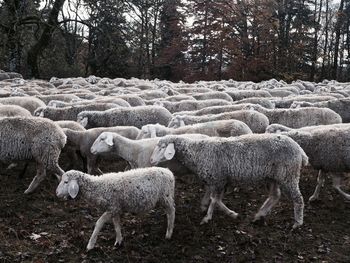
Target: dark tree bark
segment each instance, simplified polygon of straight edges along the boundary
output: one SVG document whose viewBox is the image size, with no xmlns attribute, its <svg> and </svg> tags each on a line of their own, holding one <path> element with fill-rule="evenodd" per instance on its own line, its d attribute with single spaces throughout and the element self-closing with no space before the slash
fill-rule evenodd
<svg viewBox="0 0 350 263">
<path fill-rule="evenodd" d="M 32 77 L 39 78 L 40 76 L 38 61 L 39 57 L 47 46 L 49 45 L 53 34 L 58 25 L 58 18 L 59 12 L 62 8 L 65 0 L 56 0 L 54 3 L 52 8 L 49 14 L 48 19 L 46 24 L 44 24 L 44 28 L 42 33 L 38 41 L 32 46 L 28 52 L 27 62 L 30 69 L 30 74 Z"/>
<path fill-rule="evenodd" d="M 338 15 L 336 24 L 335 29 L 335 34 L 336 34 L 335 38 L 334 57 L 333 64 L 333 68 L 332 75 L 333 79 L 337 79 L 338 63 L 339 52 L 339 48 L 341 32 L 341 27 L 343 23 L 344 19 L 343 15 L 344 1 L 345 0 L 341 0 L 340 5 L 338 11 Z"/>
</svg>

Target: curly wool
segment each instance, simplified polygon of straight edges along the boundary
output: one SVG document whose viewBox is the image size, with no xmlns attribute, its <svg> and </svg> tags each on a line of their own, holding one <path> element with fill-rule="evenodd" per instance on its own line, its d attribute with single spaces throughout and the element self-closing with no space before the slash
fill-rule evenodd
<svg viewBox="0 0 350 263">
<path fill-rule="evenodd" d="M 125 108 L 118 108 L 105 111 L 101 112 L 93 111 L 85 111 L 78 114 L 78 119 L 88 118 L 88 123 L 86 128 L 102 127 L 121 126 L 134 126 L 140 128 L 146 124 L 159 123 L 167 126 L 172 117 L 172 115 L 169 111 L 162 107 L 154 106 L 137 106 L 139 107 Z"/>
</svg>

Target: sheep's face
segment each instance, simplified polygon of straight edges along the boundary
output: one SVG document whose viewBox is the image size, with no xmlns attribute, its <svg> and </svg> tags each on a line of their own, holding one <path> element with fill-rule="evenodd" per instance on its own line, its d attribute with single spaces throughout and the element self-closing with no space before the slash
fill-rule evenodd
<svg viewBox="0 0 350 263">
<path fill-rule="evenodd" d="M 80 113 L 77 118 L 77 122 L 83 126 L 84 127 L 86 127 L 88 124 L 88 117 L 84 115 L 80 115 Z"/>
<path fill-rule="evenodd" d="M 156 127 L 155 127 L 151 125 L 146 125 L 142 127 L 141 130 L 140 134 L 137 139 L 142 139 L 153 138 L 157 137 L 156 131 Z"/>
<path fill-rule="evenodd" d="M 45 108 L 41 107 L 37 109 L 34 111 L 34 116 L 40 117 L 44 117 L 44 112 Z"/>
<path fill-rule="evenodd" d="M 176 115 L 178 116 L 173 117 L 169 123 L 168 126 L 170 128 L 178 128 L 186 125 L 185 124 L 185 123 L 182 116 Z"/>
<path fill-rule="evenodd" d="M 63 174 L 60 182 L 56 190 L 56 193 L 57 197 L 67 199 L 69 196 L 74 199 L 78 194 L 79 190 L 79 186 L 77 180 L 77 179 L 70 178 L 67 174 L 66 172 L 65 174 Z"/>
<path fill-rule="evenodd" d="M 114 144 L 113 139 L 113 134 L 109 132 L 102 132 L 104 133 L 100 134 L 98 138 L 96 139 L 91 148 L 90 151 L 92 154 L 105 153 L 110 151 Z"/>
<path fill-rule="evenodd" d="M 174 157 L 175 153 L 175 150 L 174 143 L 167 143 L 160 141 L 156 147 L 155 148 L 152 154 L 150 159 L 150 163 L 153 165 L 157 165 L 158 163 L 163 162 L 170 160 Z"/>
</svg>

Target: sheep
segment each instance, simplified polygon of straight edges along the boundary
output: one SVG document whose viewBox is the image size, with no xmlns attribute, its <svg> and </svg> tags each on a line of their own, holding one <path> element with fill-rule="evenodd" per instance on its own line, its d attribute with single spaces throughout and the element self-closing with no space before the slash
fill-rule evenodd
<svg viewBox="0 0 350 263">
<path fill-rule="evenodd" d="M 168 126 L 170 128 L 177 128 L 182 126 L 189 125 L 206 122 L 220 120 L 225 120 L 232 119 L 239 120 L 245 123 L 251 129 L 253 133 L 264 133 L 266 128 L 269 124 L 269 119 L 263 114 L 255 111 L 245 110 L 238 110 L 240 111 L 229 112 L 218 114 L 206 116 L 198 116 L 178 115 L 172 118 Z"/>
<path fill-rule="evenodd" d="M 169 111 L 162 107 L 154 106 L 137 106 L 139 107 L 125 108 L 119 108 L 108 110 L 102 112 L 94 111 L 84 111 L 79 113 L 76 120 L 86 128 L 102 127 L 121 126 L 134 126 L 140 128 L 146 124 L 150 124 L 159 123 L 167 126 L 172 117 L 172 115 Z"/>
<path fill-rule="evenodd" d="M 281 100 L 277 99 L 278 100 L 273 100 L 274 103 L 276 108 L 290 108 L 290 107 L 294 101 L 300 101 L 313 102 L 311 103 L 317 102 L 331 100 L 335 99 L 335 97 L 331 96 L 320 96 L 312 95 L 314 96 L 304 95 L 299 95 L 301 96 L 288 97 Z"/>
<path fill-rule="evenodd" d="M 271 97 L 271 95 L 268 91 L 264 90 L 226 90 L 226 93 L 232 97 L 233 101 L 236 101 L 252 97 Z"/>
<path fill-rule="evenodd" d="M 7 98 L 0 98 L 0 104 L 9 105 L 15 105 L 20 106 L 26 109 L 33 115 L 34 115 L 35 110 L 40 107 L 44 107 L 45 105 L 45 103 L 39 99 L 34 97 L 11 97 Z"/>
<path fill-rule="evenodd" d="M 238 120 L 218 120 L 220 121 L 215 121 L 183 126 L 176 129 L 172 128 L 168 128 L 159 124 L 150 124 L 143 126 L 140 133 L 136 139 L 141 139 L 158 137 L 162 137 L 166 135 L 172 134 L 176 135 L 181 134 L 186 134 L 193 133 L 204 134 L 209 136 L 226 137 L 235 136 L 239 136 L 244 134 L 248 134 L 252 133 L 251 129 L 243 122 Z"/>
<path fill-rule="evenodd" d="M 138 169 L 123 172 L 105 174 L 101 176 L 93 176 L 77 171 L 72 170 L 63 174 L 62 179 L 56 190 L 56 195 L 60 198 L 68 198 L 66 197 L 76 198 L 79 193 L 90 202 L 105 210 L 102 216 L 97 220 L 96 225 L 87 245 L 87 250 L 93 249 L 97 240 L 97 237 L 104 224 L 112 219 L 116 233 L 116 240 L 114 245 L 121 245 L 123 237 L 121 233 L 120 218 L 123 213 L 135 213 L 137 214 L 147 212 L 154 208 L 158 202 L 162 206 L 167 216 L 167 228 L 165 238 L 170 239 L 173 232 L 175 217 L 175 204 L 174 200 L 175 182 L 174 175 L 168 169 L 157 167 Z"/>
<path fill-rule="evenodd" d="M 226 185 L 231 181 L 248 185 L 264 182 L 270 183 L 270 194 L 268 198 L 255 216 L 254 221 L 259 220 L 267 215 L 280 198 L 280 188 L 294 202 L 294 213 L 295 221 L 293 228 L 303 225 L 303 211 L 304 205 L 303 198 L 299 189 L 300 168 L 308 164 L 308 158 L 302 148 L 295 142 L 287 136 L 267 134 L 251 134 L 230 138 L 218 138 L 212 137 L 208 139 L 196 140 L 175 135 L 168 135 L 160 139 L 151 157 L 151 163 L 155 165 L 161 162 L 175 158 L 199 177 L 205 184 L 211 195 L 205 195 L 200 204 L 203 210 L 209 202 L 209 196 L 211 199 L 210 204 L 205 217 L 202 219 L 201 224 L 206 223 L 212 219 L 213 211 L 215 204 L 228 215 L 233 218 L 237 218 L 238 214 L 224 205 L 222 199 Z"/>
<path fill-rule="evenodd" d="M 154 103 L 154 105 L 161 106 L 165 108 L 171 112 L 171 113 L 183 111 L 191 111 L 200 109 L 212 106 L 216 106 L 231 105 L 231 103 L 225 100 L 217 99 L 214 99 L 210 100 L 197 101 L 191 100 L 185 100 L 177 102 L 163 101 L 158 101 Z"/>
<path fill-rule="evenodd" d="M 0 118 L 5 117 L 21 117 L 19 116 L 26 117 L 32 117 L 31 113 L 27 110 L 26 109 L 19 106 L 13 105 L 0 105 Z"/>
<path fill-rule="evenodd" d="M 248 98 L 240 100 L 233 102 L 233 104 L 244 104 L 248 103 L 255 104 L 259 104 L 259 105 L 268 109 L 272 109 L 275 108 L 275 104 L 270 100 L 265 98 L 257 97 L 250 97 L 252 98 Z"/>
<path fill-rule="evenodd" d="M 90 150 L 92 154 L 97 155 L 102 154 L 111 153 L 115 156 L 119 156 L 128 162 L 131 168 L 138 168 L 149 167 L 153 166 L 150 161 L 151 156 L 153 151 L 157 144 L 159 138 L 154 138 L 138 140 L 131 140 L 123 136 L 116 133 L 110 132 L 102 132 L 98 137 L 92 145 Z M 180 163 L 174 161 L 162 164 L 177 174 L 184 174 L 189 172 Z M 209 136 L 198 134 L 185 134 L 180 136 L 195 138 L 206 138 Z"/>
<path fill-rule="evenodd" d="M 74 121 L 77 120 L 77 117 L 80 112 L 91 110 L 100 111 L 111 109 L 118 107 L 116 104 L 108 103 L 95 103 L 97 104 L 80 105 L 60 108 L 48 107 L 41 107 L 37 109 L 34 113 L 35 116 L 48 118 L 54 121 L 63 120 L 70 120 Z"/>
<path fill-rule="evenodd" d="M 300 128 L 296 129 L 290 128 L 286 126 L 279 124 L 273 124 L 269 125 L 266 129 L 266 133 L 277 133 L 293 131 L 304 131 L 308 132 L 319 129 L 324 128 L 350 128 L 350 124 L 346 123 L 337 123 L 339 124 L 320 125 L 311 126 L 307 126 Z"/>
<path fill-rule="evenodd" d="M 199 93 L 191 94 L 193 95 L 191 96 L 197 100 L 202 100 L 217 99 L 228 100 L 226 101 L 232 102 L 233 100 L 231 96 L 224 92 L 214 91 L 213 92 Z"/>
<path fill-rule="evenodd" d="M 75 149 L 80 151 L 82 157 L 86 158 L 87 164 L 87 173 L 94 174 L 99 172 L 97 165 L 98 160 L 96 155 L 93 155 L 90 151 L 90 149 L 96 139 L 101 133 L 106 132 L 112 132 L 117 133 L 127 138 L 131 139 L 135 139 L 141 131 L 137 128 L 132 126 L 122 126 L 118 127 L 107 127 L 95 128 L 87 130 L 81 131 L 77 131 L 70 129 L 63 129 L 67 137 L 67 145 Z M 104 155 L 101 157 L 105 158 L 109 157 L 109 155 Z"/>
<path fill-rule="evenodd" d="M 350 100 L 349 98 L 346 98 L 342 99 L 338 99 L 332 100 L 313 103 L 305 102 L 294 102 L 291 106 L 291 108 L 308 107 L 328 108 L 339 114 L 342 118 L 343 122 L 350 122 Z"/>
<path fill-rule="evenodd" d="M 73 94 L 53 94 L 51 95 L 45 95 L 37 96 L 37 98 L 38 98 L 44 102 L 46 104 L 47 104 L 52 100 L 58 100 L 66 102 L 72 102 L 70 101 L 80 99 L 79 97 Z"/>
<path fill-rule="evenodd" d="M 31 117 L 27 118 L 19 117 L 0 118 L 0 161 L 7 162 L 26 160 L 35 160 L 37 167 L 36 175 L 24 193 L 27 194 L 32 193 L 46 176 L 46 171 L 47 169 L 53 172 L 59 177 L 64 173 L 57 163 L 62 149 L 66 143 L 66 136 L 60 127 L 51 120 Z"/>
<path fill-rule="evenodd" d="M 116 106 L 125 107 L 130 107 L 130 104 L 125 101 L 125 100 L 117 98 L 111 98 L 109 99 L 101 99 L 89 100 L 85 100 L 73 101 L 69 103 L 57 100 L 52 100 L 46 105 L 49 107 L 53 107 L 60 108 L 64 107 L 88 105 L 105 104 L 116 104 Z"/>
<path fill-rule="evenodd" d="M 228 112 L 231 112 L 241 110 L 247 107 L 248 106 L 253 105 L 255 104 L 247 103 L 243 103 L 245 104 L 241 104 L 222 106 L 213 106 L 205 108 L 195 111 L 190 111 L 176 112 L 173 114 L 174 116 L 181 115 L 200 116 L 206 115 L 217 114 Z"/>
<path fill-rule="evenodd" d="M 284 125 L 288 127 L 295 128 L 300 128 L 305 126 L 320 125 L 333 124 L 342 122 L 341 116 L 332 110 L 327 108 L 319 108 L 313 107 L 294 109 L 267 109 L 262 107 L 258 105 L 251 105 L 245 109 L 255 110 L 266 115 L 271 123 L 276 123 Z"/>
<path fill-rule="evenodd" d="M 350 170 L 350 128 L 346 124 L 344 128 L 334 127 L 331 124 L 330 127 L 323 127 L 308 130 L 310 131 L 295 130 L 279 133 L 288 136 L 297 142 L 304 150 L 309 157 L 310 163 L 313 168 L 319 170 L 316 187 L 314 193 L 309 199 L 310 202 L 318 199 L 321 186 L 324 184 L 325 179 L 323 171 L 332 173 L 333 181 L 333 186 L 345 199 L 350 200 L 350 195 L 346 193 L 340 188 L 342 180 L 340 173 L 348 173 Z"/>
</svg>

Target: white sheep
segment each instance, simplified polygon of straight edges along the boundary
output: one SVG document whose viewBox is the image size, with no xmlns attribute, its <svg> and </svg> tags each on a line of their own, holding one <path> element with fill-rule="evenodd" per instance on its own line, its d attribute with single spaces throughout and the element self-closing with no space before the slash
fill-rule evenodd
<svg viewBox="0 0 350 263">
<path fill-rule="evenodd" d="M 56 190 L 57 196 L 61 198 L 68 198 L 66 197 L 76 198 L 79 192 L 84 198 L 105 210 L 103 214 L 97 221 L 93 232 L 87 246 L 87 250 L 93 249 L 97 240 L 97 236 L 105 223 L 112 220 L 116 234 L 116 238 L 115 245 L 121 245 L 123 237 L 121 233 L 120 218 L 123 213 L 135 213 L 137 214 L 147 212 L 154 208 L 159 203 L 164 209 L 167 216 L 167 229 L 165 238 L 170 239 L 173 232 L 175 217 L 175 205 L 174 200 L 175 180 L 172 172 L 167 169 L 158 167 L 147 168 L 132 170 L 125 172 L 105 174 L 101 176 L 93 176 L 77 171 L 72 170 L 63 174 L 61 181 Z"/>
</svg>

